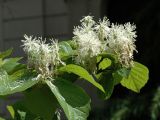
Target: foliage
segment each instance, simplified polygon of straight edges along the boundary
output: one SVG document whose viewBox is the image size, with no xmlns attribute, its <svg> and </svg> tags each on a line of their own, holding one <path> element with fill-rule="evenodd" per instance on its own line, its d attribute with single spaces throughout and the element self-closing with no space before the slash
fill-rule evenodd
<svg viewBox="0 0 160 120">
<path fill-rule="evenodd" d="M 78 79 L 87 81 L 95 87 L 100 98 L 107 99 L 111 96 L 115 86 L 119 84 L 135 92 L 139 92 L 141 88 L 145 85 L 148 79 L 148 68 L 137 62 L 133 61 L 133 53 L 135 50 L 134 40 L 135 42 L 135 33 L 134 31 L 135 27 L 128 23 L 124 25 L 109 25 L 108 20 L 105 18 L 97 24 L 90 15 L 81 20 L 83 26 L 76 27 L 74 30 L 74 35 L 73 40 L 60 42 L 53 40 L 48 44 L 40 38 L 36 38 L 25 36 L 25 40 L 22 40 L 25 51 L 28 57 L 27 65 L 22 64 L 18 61 L 22 58 L 8 58 L 12 51 L 11 49 L 4 52 L 0 53 L 0 96 L 7 96 L 19 92 L 23 93 L 24 98 L 16 103 L 7 107 L 11 115 L 12 119 L 28 120 L 45 119 L 43 120 L 61 119 L 63 113 L 59 112 L 63 109 L 66 118 L 70 120 L 86 120 L 89 115 L 91 99 L 83 89 L 73 83 Z M 124 114 L 129 110 L 127 108 L 121 112 L 117 112 L 115 117 Z"/>
</svg>

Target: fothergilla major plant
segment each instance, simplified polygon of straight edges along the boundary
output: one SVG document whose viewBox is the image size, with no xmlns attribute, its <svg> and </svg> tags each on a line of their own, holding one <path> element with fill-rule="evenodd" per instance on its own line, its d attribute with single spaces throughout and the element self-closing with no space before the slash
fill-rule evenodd
<svg viewBox="0 0 160 120">
<path fill-rule="evenodd" d="M 149 72 L 146 66 L 134 61 L 133 54 L 137 52 L 135 43 L 136 37 L 135 25 L 128 23 L 123 25 L 110 23 L 110 21 L 105 17 L 97 22 L 94 21 L 92 16 L 86 16 L 80 21 L 82 25 L 74 27 L 73 33 L 74 35 L 72 40 L 70 40 L 59 42 L 53 39 L 49 40 L 38 37 L 24 35 L 23 45 L 22 46 L 27 58 L 26 64 L 19 63 L 20 58 L 9 58 L 8 56 L 12 53 L 12 49 L 0 53 L 0 96 L 6 96 L 19 92 L 23 95 L 22 99 L 12 105 L 8 105 L 7 108 L 11 115 L 11 119 L 20 119 L 24 118 L 26 120 L 39 119 L 50 120 L 65 117 L 69 120 L 86 120 L 91 109 L 90 104 L 92 102 L 89 96 L 80 86 L 73 84 L 77 80 L 86 80 L 96 88 L 98 96 L 102 99 L 107 100 L 111 95 L 115 86 L 119 84 L 135 92 L 139 93 L 141 88 L 148 82 Z M 65 116 L 61 114 L 62 110 Z"/>
</svg>

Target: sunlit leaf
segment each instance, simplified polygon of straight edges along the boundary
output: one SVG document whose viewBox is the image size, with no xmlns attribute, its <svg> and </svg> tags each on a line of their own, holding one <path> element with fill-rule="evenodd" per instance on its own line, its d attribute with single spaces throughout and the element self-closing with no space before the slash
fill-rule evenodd
<svg viewBox="0 0 160 120">
<path fill-rule="evenodd" d="M 83 78 L 92 84 L 103 92 L 104 92 L 104 90 L 102 86 L 97 82 L 96 82 L 92 76 L 93 75 L 91 75 L 86 71 L 88 70 L 86 70 L 80 66 L 72 64 L 68 64 L 70 65 L 67 65 L 63 67 L 62 66 L 59 70 L 64 72 L 73 73 L 81 77 L 82 78 Z"/>
<path fill-rule="evenodd" d="M 102 62 L 99 63 L 99 69 L 102 69 L 103 70 L 112 65 L 110 64 L 112 63 L 110 59 L 106 58 L 105 57 L 102 61 Z"/>
<path fill-rule="evenodd" d="M 38 83 L 38 80 L 35 79 L 32 73 L 28 73 L 26 70 L 22 70 L 18 73 L 17 74 L 18 70 L 15 74 L 9 75 L 8 74 L 5 70 L 1 69 L 0 70 L 0 95 L 5 95 L 12 94 L 14 93 L 23 91 L 31 87 L 37 83 Z"/>
<path fill-rule="evenodd" d="M 149 76 L 149 72 L 146 66 L 143 65 L 137 62 L 134 62 L 134 66 L 132 67 L 129 75 L 128 78 L 123 78 L 122 82 L 121 80 L 121 85 L 135 92 L 140 92 L 140 89 L 147 83 Z"/>
<path fill-rule="evenodd" d="M 14 119 L 15 115 L 15 112 L 13 107 L 8 105 L 7 108 L 7 109 L 9 112 L 12 118 Z"/>
</svg>

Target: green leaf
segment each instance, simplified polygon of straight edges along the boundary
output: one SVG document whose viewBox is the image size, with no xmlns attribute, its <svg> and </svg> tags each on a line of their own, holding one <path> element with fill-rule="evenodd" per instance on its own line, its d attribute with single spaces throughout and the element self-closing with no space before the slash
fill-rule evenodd
<svg viewBox="0 0 160 120">
<path fill-rule="evenodd" d="M 64 41 L 59 43 L 60 49 L 59 51 L 60 55 L 62 58 L 68 56 L 73 55 L 73 52 L 72 48 L 68 42 Z"/>
<path fill-rule="evenodd" d="M 40 85 L 28 90 L 24 92 L 23 92 L 25 96 L 25 97 L 22 102 L 23 103 L 22 105 L 31 113 L 44 119 L 45 120 L 52 120 L 52 119 L 54 115 L 54 111 L 55 113 L 56 108 L 58 108 L 58 103 L 56 99 L 53 94 L 49 88 L 46 84 L 42 84 L 40 87 Z"/>
<path fill-rule="evenodd" d="M 2 59 L 6 57 L 7 57 L 12 53 L 13 49 L 12 48 L 10 49 L 6 50 L 8 51 L 0 52 L 0 58 Z"/>
<path fill-rule="evenodd" d="M 64 72 L 73 73 L 81 77 L 82 78 L 83 78 L 92 84 L 103 92 L 105 92 L 103 88 L 99 83 L 95 81 L 93 77 L 86 71 L 88 70 L 86 70 L 80 66 L 72 64 L 68 64 L 70 65 L 67 65 L 63 67 L 62 66 L 59 70 Z"/>
<path fill-rule="evenodd" d="M 110 59 L 106 58 L 105 57 L 102 61 L 102 62 L 99 63 L 99 69 L 102 69 L 103 70 L 112 65 L 110 64 L 112 63 Z"/>
<path fill-rule="evenodd" d="M 14 93 L 23 91 L 31 87 L 37 83 L 38 83 L 38 80 L 35 79 L 32 73 L 31 73 L 26 70 L 24 70 L 18 71 L 11 75 L 7 75 L 9 74 L 5 71 L 6 70 L 0 69 L 0 95 L 5 95 L 12 94 Z M 17 73 L 18 72 L 20 73 Z"/>
<path fill-rule="evenodd" d="M 121 80 L 121 85 L 133 91 L 138 93 L 139 91 L 140 93 L 140 89 L 147 83 L 149 76 L 149 70 L 143 65 L 137 62 L 134 62 L 134 66 L 132 67 L 129 75 L 128 78 L 123 78 L 122 82 Z"/>
<path fill-rule="evenodd" d="M 72 73 L 68 73 L 64 72 L 64 73 L 58 75 L 58 77 L 62 78 L 63 79 L 67 80 L 73 83 L 74 82 L 80 77 L 78 76 L 77 75 Z"/>
<path fill-rule="evenodd" d="M 66 40 L 66 41 L 72 48 L 73 49 L 75 50 L 77 47 L 77 45 L 75 41 L 71 40 Z"/>
<path fill-rule="evenodd" d="M 117 70 L 112 73 L 114 79 L 115 85 L 119 84 L 123 78 L 128 78 L 129 75 L 131 70 L 127 68 L 121 68 Z"/>
<path fill-rule="evenodd" d="M 13 107 L 8 105 L 7 104 L 7 109 L 9 112 L 12 118 L 14 119 L 15 115 L 15 112 Z"/>
<path fill-rule="evenodd" d="M 90 108 L 90 99 L 86 93 L 79 87 L 75 85 L 70 82 L 64 80 L 58 79 L 59 80 L 54 80 L 53 83 L 50 81 L 46 81 L 47 84 L 50 88 L 53 93 L 56 97 L 59 103 L 63 109 L 65 114 L 68 119 L 69 120 L 86 120 L 89 114 Z"/>
<path fill-rule="evenodd" d="M 23 120 L 25 117 L 25 120 L 37 120 L 35 118 L 39 117 L 37 116 L 36 115 L 31 113 L 24 105 L 24 102 L 23 101 L 19 101 L 15 103 L 11 106 L 14 108 L 15 113 L 14 120 Z M 40 120 L 42 119 L 37 119 Z"/>
<path fill-rule="evenodd" d="M 5 71 L 6 69 L 7 73 L 11 73 L 15 68 L 15 67 L 20 65 L 21 64 L 17 62 L 21 59 L 23 58 L 7 58 L 9 59 L 5 59 L 3 62 L 3 65 L 1 66 Z"/>
<path fill-rule="evenodd" d="M 124 77 L 119 74 L 117 73 L 119 72 L 115 72 L 111 75 L 113 75 L 114 81 L 114 85 L 118 85 L 120 83 L 123 78 Z"/>
<path fill-rule="evenodd" d="M 0 68 L 3 64 L 3 61 L 1 57 L 0 60 Z"/>
<path fill-rule="evenodd" d="M 112 62 L 112 64 L 114 64 L 118 62 L 117 60 L 117 56 L 113 54 L 105 53 L 100 54 L 98 55 L 101 56 L 103 58 L 107 58 L 111 60 Z"/>
<path fill-rule="evenodd" d="M 99 63 L 101 61 L 102 57 L 103 56 L 97 56 L 96 59 L 97 59 L 97 63 Z"/>
<path fill-rule="evenodd" d="M 26 112 L 24 112 L 19 110 L 17 111 L 20 117 L 20 120 L 26 120 Z"/>
<path fill-rule="evenodd" d="M 101 74 L 99 78 L 99 82 L 103 87 L 105 91 L 105 93 L 102 92 L 98 90 L 98 94 L 100 98 L 105 99 L 111 98 L 109 97 L 112 95 L 114 88 L 114 80 L 112 74 L 110 72 L 108 73 L 105 72 Z"/>
<path fill-rule="evenodd" d="M 117 73 L 123 77 L 126 78 L 128 78 L 130 73 L 131 69 L 127 68 L 122 68 L 118 70 L 117 69 Z"/>
<path fill-rule="evenodd" d="M 0 117 L 0 120 L 6 120 L 4 118 Z"/>
</svg>

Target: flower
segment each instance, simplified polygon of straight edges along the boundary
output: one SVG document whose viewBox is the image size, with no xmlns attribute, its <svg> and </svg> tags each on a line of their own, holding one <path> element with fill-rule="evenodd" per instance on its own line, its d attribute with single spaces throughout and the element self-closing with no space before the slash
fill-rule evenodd
<svg viewBox="0 0 160 120">
<path fill-rule="evenodd" d="M 53 65 L 57 66 L 57 65 L 61 64 L 64 65 L 66 64 L 62 61 L 61 61 L 59 53 L 59 49 L 60 49 L 58 44 L 58 40 L 55 40 L 51 39 L 51 47 L 50 45 L 51 53 L 52 61 Z"/>
<path fill-rule="evenodd" d="M 95 25 L 95 21 L 93 20 L 93 16 L 86 16 L 81 20 L 79 21 L 81 22 L 83 27 L 86 29 L 87 28 L 91 28 Z"/>
<path fill-rule="evenodd" d="M 73 34 L 76 35 L 73 38 L 73 39 L 76 43 L 78 47 L 77 50 L 78 54 L 76 58 L 76 62 L 79 64 L 82 64 L 84 66 L 89 67 L 91 66 L 87 64 L 93 64 L 93 59 L 95 59 L 94 57 L 98 55 L 100 52 L 101 54 L 101 49 L 102 45 L 100 40 L 99 39 L 95 30 L 94 29 L 95 22 L 93 21 L 93 17 L 89 16 L 86 17 L 85 17 L 81 20 L 82 24 L 81 22 L 82 25 L 74 28 Z"/>
<path fill-rule="evenodd" d="M 94 32 L 90 31 L 90 32 L 82 34 L 78 36 L 74 39 L 77 41 L 78 47 L 78 58 L 76 58 L 80 61 L 78 62 L 83 62 L 86 60 L 84 59 L 89 59 L 93 57 L 98 55 L 101 51 L 101 43 L 98 38 Z"/>
<path fill-rule="evenodd" d="M 60 60 L 59 51 L 58 41 L 53 39 L 51 40 L 52 42 L 51 44 L 47 44 L 46 42 L 46 38 L 43 42 L 42 37 L 38 37 L 33 38 L 32 36 L 28 36 L 26 35 L 24 36 L 25 40 L 22 40 L 23 44 L 24 50 L 28 56 L 28 65 L 29 67 L 33 67 L 36 71 L 40 73 L 40 75 L 46 78 L 53 75 L 54 71 L 53 71 L 55 67 L 59 65 L 61 62 L 64 66 L 64 63 Z"/>
<path fill-rule="evenodd" d="M 108 17 L 104 17 L 103 20 L 99 20 L 98 24 L 96 24 L 95 29 L 98 35 L 99 39 L 99 40 L 104 41 L 106 38 L 110 30 L 109 25 L 110 27 L 110 23 L 109 19 L 106 18 Z"/>
<path fill-rule="evenodd" d="M 133 64 L 133 52 L 136 51 L 135 41 L 136 35 L 135 28 L 136 28 L 135 26 L 130 24 L 131 23 L 127 23 L 124 25 L 114 25 L 113 23 L 110 29 L 110 31 L 107 37 L 108 38 L 107 41 L 107 47 L 108 51 L 117 55 L 119 60 L 119 61 L 123 67 L 131 67 Z"/>
<path fill-rule="evenodd" d="M 82 35 L 80 34 L 88 33 L 90 31 L 94 31 L 94 29 L 95 21 L 94 21 L 92 16 L 88 16 L 84 17 L 81 21 L 80 19 L 81 25 L 82 26 L 78 26 L 74 28 L 73 33 L 75 36 Z"/>
<path fill-rule="evenodd" d="M 130 24 L 131 23 L 127 23 L 123 25 L 117 25 L 112 23 L 110 26 L 110 21 L 105 17 L 97 23 L 94 21 L 92 16 L 85 16 L 81 21 L 81 26 L 79 26 L 75 27 L 73 32 L 74 36 L 73 38 L 74 40 L 77 44 L 78 48 L 77 47 L 78 54 L 76 58 L 76 62 L 79 64 L 81 64 L 86 67 L 88 67 L 92 65 L 90 64 L 94 65 L 93 61 L 97 55 L 103 52 L 105 52 L 117 55 L 119 62 L 122 66 L 123 67 L 131 67 L 133 64 L 133 52 L 136 51 L 135 40 L 136 37 L 135 26 Z"/>
</svg>

